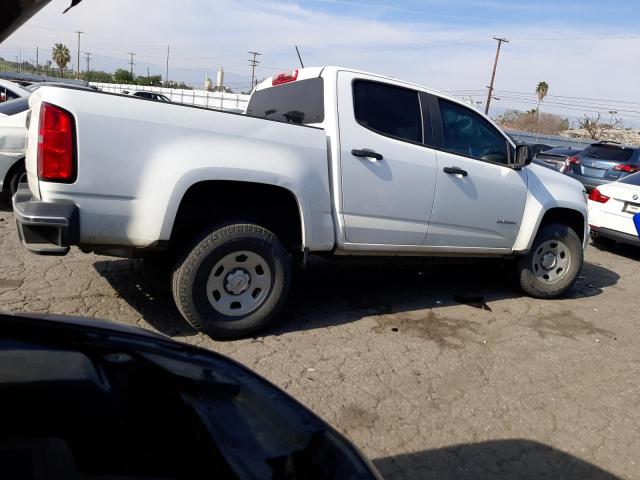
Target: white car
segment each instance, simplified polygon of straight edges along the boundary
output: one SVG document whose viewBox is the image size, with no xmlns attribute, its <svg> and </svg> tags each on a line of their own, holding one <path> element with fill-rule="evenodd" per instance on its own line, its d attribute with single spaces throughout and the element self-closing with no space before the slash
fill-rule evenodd
<svg viewBox="0 0 640 480">
<path fill-rule="evenodd" d="M 594 241 L 599 244 L 604 240 L 611 240 L 622 243 L 640 246 L 640 234 L 634 221 L 634 215 L 640 215 L 640 172 L 614 182 L 594 188 L 589 195 L 589 222 L 591 226 L 591 234 Z"/>
<path fill-rule="evenodd" d="M 28 96 L 20 99 L 15 99 L 11 101 L 0 103 L 0 193 L 11 195 L 15 193 L 21 180 L 25 174 L 24 161 L 27 135 L 26 120 L 28 113 Z"/>
<path fill-rule="evenodd" d="M 4 80 L 0 80 L 0 103 L 23 97 L 26 97 L 30 95 L 30 92 L 23 87 L 16 83 L 10 81 Z"/>
</svg>

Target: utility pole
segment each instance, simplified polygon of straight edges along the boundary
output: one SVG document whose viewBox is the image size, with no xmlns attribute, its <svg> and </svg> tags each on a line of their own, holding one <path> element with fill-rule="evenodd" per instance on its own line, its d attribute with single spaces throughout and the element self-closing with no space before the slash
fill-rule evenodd
<svg viewBox="0 0 640 480">
<path fill-rule="evenodd" d="M 134 57 L 137 54 L 131 52 L 127 53 L 130 55 L 130 71 L 132 78 L 133 76 Z"/>
<path fill-rule="evenodd" d="M 86 72 L 87 75 L 90 71 L 90 62 L 92 53 L 90 52 L 85 52 L 87 69 Z"/>
<path fill-rule="evenodd" d="M 77 31 L 78 36 L 77 55 L 77 80 L 81 79 L 80 78 L 80 58 L 81 38 L 81 34 L 85 32 L 79 31 Z"/>
<path fill-rule="evenodd" d="M 38 72 L 39 68 L 39 48 L 40 47 L 36 46 L 36 73 Z"/>
<path fill-rule="evenodd" d="M 611 109 L 608 113 L 611 115 L 609 125 L 609 127 L 611 127 L 613 122 L 613 116 L 617 114 L 619 112 L 612 110 Z"/>
<path fill-rule="evenodd" d="M 505 38 L 494 37 L 492 38 L 498 42 L 497 48 L 493 70 L 490 84 L 485 108 L 485 114 L 488 115 L 494 87 L 494 83 L 498 61 L 502 42 L 509 43 L 509 41 Z"/>
<path fill-rule="evenodd" d="M 169 70 L 169 61 L 170 47 L 168 44 L 167 48 L 166 65 L 165 85 L 166 84 L 168 84 L 169 78 L 169 74 L 168 76 Z"/>
<path fill-rule="evenodd" d="M 482 106 L 482 101 L 476 101 L 477 110 L 480 110 L 481 104 Z"/>
<path fill-rule="evenodd" d="M 249 51 L 249 54 L 253 56 L 253 58 L 249 60 L 249 64 L 252 68 L 252 72 L 251 89 L 253 89 L 255 85 L 255 69 L 260 63 L 256 58 L 261 54 L 257 52 L 251 51 Z"/>
<path fill-rule="evenodd" d="M 298 48 L 296 44 L 295 48 L 296 52 L 302 68 L 304 68 L 304 65 Z"/>
</svg>

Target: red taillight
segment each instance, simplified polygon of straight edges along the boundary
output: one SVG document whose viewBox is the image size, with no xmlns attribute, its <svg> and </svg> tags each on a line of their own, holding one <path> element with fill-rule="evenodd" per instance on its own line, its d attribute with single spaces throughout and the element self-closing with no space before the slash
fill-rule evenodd
<svg viewBox="0 0 640 480">
<path fill-rule="evenodd" d="M 295 81 L 298 76 L 298 69 L 292 71 L 280 73 L 274 76 L 272 80 L 272 86 L 274 86 Z"/>
<path fill-rule="evenodd" d="M 589 197 L 589 199 L 596 202 L 601 203 L 605 203 L 611 198 L 609 197 L 604 195 L 596 188 L 595 188 L 590 192 Z"/>
<path fill-rule="evenodd" d="M 619 164 L 621 165 L 617 165 L 612 169 L 616 171 L 621 171 L 627 173 L 635 173 L 639 171 L 639 170 L 638 166 L 634 165 L 624 164 Z"/>
<path fill-rule="evenodd" d="M 76 173 L 74 157 L 74 120 L 70 113 L 56 106 L 47 103 L 43 103 L 40 110 L 38 148 L 38 176 L 40 180 L 57 182 L 72 183 L 75 179 Z"/>
<path fill-rule="evenodd" d="M 581 163 L 580 159 L 574 156 L 571 156 L 566 159 L 566 164 L 569 165 L 580 165 Z"/>
</svg>

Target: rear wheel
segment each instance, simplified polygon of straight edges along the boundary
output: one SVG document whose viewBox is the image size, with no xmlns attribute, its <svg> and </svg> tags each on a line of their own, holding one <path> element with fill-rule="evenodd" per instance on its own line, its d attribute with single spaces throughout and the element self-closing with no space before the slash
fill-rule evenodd
<svg viewBox="0 0 640 480">
<path fill-rule="evenodd" d="M 539 231 L 535 239 L 530 252 L 518 259 L 517 265 L 520 284 L 522 289 L 532 297 L 547 299 L 560 297 L 569 290 L 577 279 L 583 265 L 583 251 L 581 242 L 578 236 L 571 228 L 566 225 L 553 223 L 542 227 Z"/>
<path fill-rule="evenodd" d="M 26 172 L 24 168 L 18 168 L 11 176 L 9 180 L 9 194 L 12 196 L 17 192 L 19 184 L 26 181 Z"/>
<path fill-rule="evenodd" d="M 172 283 L 174 300 L 186 320 L 195 328 L 217 339 L 227 339 L 248 336 L 265 328 L 272 322 L 285 301 L 291 282 L 291 263 L 290 256 L 276 236 L 269 231 L 255 224 L 232 224 L 207 231 L 183 254 L 174 267 Z"/>
</svg>

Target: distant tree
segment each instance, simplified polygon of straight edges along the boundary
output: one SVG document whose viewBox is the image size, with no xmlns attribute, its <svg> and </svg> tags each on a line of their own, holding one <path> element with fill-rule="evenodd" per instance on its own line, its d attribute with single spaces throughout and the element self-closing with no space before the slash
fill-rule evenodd
<svg viewBox="0 0 640 480">
<path fill-rule="evenodd" d="M 599 113 L 594 117 L 590 117 L 585 114 L 583 119 L 579 120 L 579 128 L 586 130 L 591 139 L 599 141 L 605 139 L 607 131 L 615 128 L 621 126 L 622 121 L 620 119 L 616 119 L 610 123 L 606 123 L 601 120 L 601 114 Z"/>
<path fill-rule="evenodd" d="M 162 84 L 162 79 L 161 75 L 155 75 L 153 76 L 140 76 L 136 77 L 135 82 L 135 83 L 139 85 L 150 86 L 161 86 Z"/>
<path fill-rule="evenodd" d="M 55 61 L 58 66 L 60 73 L 61 79 L 64 75 L 64 70 L 67 65 L 71 59 L 69 48 L 64 45 L 60 43 L 56 43 L 52 51 L 52 60 Z"/>
<path fill-rule="evenodd" d="M 540 106 L 544 99 L 548 93 L 549 88 L 548 84 L 544 81 L 538 83 L 535 91 L 538 97 L 538 104 L 536 110 L 537 134 L 541 133 L 540 132 Z"/>
<path fill-rule="evenodd" d="M 521 131 L 534 131 L 535 128 L 540 133 L 552 135 L 557 135 L 564 131 L 569 129 L 569 121 L 567 118 L 557 115 L 545 113 L 538 115 L 537 110 L 534 109 L 524 112 L 517 110 L 508 110 L 496 118 L 497 122 L 505 128 Z"/>
<path fill-rule="evenodd" d="M 539 111 L 540 106 L 544 99 L 547 95 L 548 94 L 549 86 L 545 81 L 541 81 L 543 82 L 539 82 L 536 88 L 535 93 L 537 94 L 538 98 L 538 104 L 536 110 Z"/>
<path fill-rule="evenodd" d="M 92 82 L 109 83 L 113 82 L 113 75 L 107 72 L 93 70 L 85 73 L 85 77 L 86 81 Z"/>
<path fill-rule="evenodd" d="M 123 69 L 117 69 L 113 75 L 113 79 L 116 83 L 125 84 L 134 84 L 134 78 L 130 71 Z"/>
</svg>

